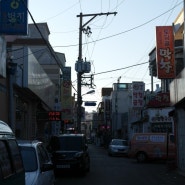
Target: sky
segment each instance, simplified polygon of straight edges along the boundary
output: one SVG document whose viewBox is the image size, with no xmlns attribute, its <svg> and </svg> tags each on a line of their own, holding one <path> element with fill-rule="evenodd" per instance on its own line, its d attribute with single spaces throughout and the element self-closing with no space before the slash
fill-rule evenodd
<svg viewBox="0 0 185 185">
<path fill-rule="evenodd" d="M 163 26 L 172 25 L 175 20 L 182 9 L 184 5 L 182 0 L 98 0 L 53 0 L 29 0 L 29 4 L 28 8 L 35 22 L 40 23 L 47 22 L 50 32 L 49 41 L 55 51 L 60 52 L 65 54 L 66 62 L 66 66 L 71 66 L 73 93 L 77 94 L 77 74 L 75 70 L 75 64 L 78 58 L 79 52 L 79 25 L 80 19 L 76 16 L 81 14 L 86 15 L 90 14 L 111 13 L 108 15 L 98 15 L 93 20 L 89 20 L 94 16 L 83 16 L 83 23 L 90 27 L 92 33 L 88 35 L 84 33 L 82 39 L 83 46 L 82 49 L 82 56 L 84 60 L 91 62 L 91 72 L 84 75 L 88 76 L 94 73 L 94 83 L 93 87 L 96 93 L 90 94 L 85 93 L 93 89 L 88 86 L 82 86 L 82 94 L 83 101 L 97 101 L 97 106 L 101 99 L 101 89 L 104 88 L 113 87 L 113 83 L 117 83 L 119 78 L 121 83 L 131 83 L 134 81 L 143 81 L 145 84 L 145 89 L 151 89 L 151 78 L 149 75 L 148 60 L 149 62 L 149 54 L 155 47 L 155 36 L 156 26 Z M 85 110 L 89 112 L 96 110 L 96 107 L 87 107 L 86 105 Z M 154 91 L 157 84 L 160 84 L 160 80 L 154 77 Z M 33 22 L 29 15 L 29 23 L 33 23 Z M 112 14 L 117 11 L 116 15 Z"/>
</svg>

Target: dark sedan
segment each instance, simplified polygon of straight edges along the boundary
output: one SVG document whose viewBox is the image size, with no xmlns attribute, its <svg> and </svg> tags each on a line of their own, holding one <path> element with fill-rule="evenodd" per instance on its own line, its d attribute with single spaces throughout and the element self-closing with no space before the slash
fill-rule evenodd
<svg viewBox="0 0 185 185">
<path fill-rule="evenodd" d="M 83 174 L 84 174 L 90 170 L 90 158 L 87 145 L 85 136 L 82 134 L 64 134 L 59 136 L 54 136 L 51 138 L 50 145 L 50 150 L 52 154 L 52 160 L 54 164 L 55 168 L 55 173 L 56 175 L 60 174 L 60 171 L 69 171 L 67 170 L 79 172 Z"/>
</svg>

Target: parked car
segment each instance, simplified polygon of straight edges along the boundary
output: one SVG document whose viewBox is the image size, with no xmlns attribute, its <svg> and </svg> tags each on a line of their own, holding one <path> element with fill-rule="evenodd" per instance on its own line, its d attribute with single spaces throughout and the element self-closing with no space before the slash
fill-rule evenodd
<svg viewBox="0 0 185 185">
<path fill-rule="evenodd" d="M 52 158 L 53 163 L 55 167 L 55 173 L 56 175 L 60 174 L 61 171 L 74 171 L 78 173 L 79 172 L 82 174 L 84 174 L 90 170 L 90 159 L 87 142 L 86 143 L 86 138 L 84 134 L 61 134 L 63 135 L 55 136 L 51 137 L 50 143 L 49 146 L 51 152 Z"/>
<path fill-rule="evenodd" d="M 52 163 L 51 159 L 48 152 L 44 146 L 45 145 L 41 142 L 36 140 L 32 141 L 22 140 L 18 140 L 18 145 L 20 149 L 22 157 L 25 170 L 26 174 L 25 172 L 26 185 L 53 185 L 55 184 L 54 167 Z"/>
<path fill-rule="evenodd" d="M 159 159 L 163 160 L 170 159 L 175 159 L 176 154 L 176 150 L 175 139 L 173 134 L 161 133 L 135 133 L 132 138 L 130 142 L 130 146 L 129 157 L 134 158 L 136 158 L 138 162 L 145 162 L 146 160 Z"/>
<path fill-rule="evenodd" d="M 128 154 L 129 149 L 128 142 L 127 140 L 119 139 L 112 139 L 108 147 L 108 155 L 113 156 L 120 155 L 118 156 L 124 155 L 122 156 L 127 156 Z"/>
<path fill-rule="evenodd" d="M 0 185 L 25 185 L 25 173 L 23 163 L 19 149 L 17 143 L 15 136 L 11 129 L 5 122 L 1 121 L 0 122 Z"/>
</svg>

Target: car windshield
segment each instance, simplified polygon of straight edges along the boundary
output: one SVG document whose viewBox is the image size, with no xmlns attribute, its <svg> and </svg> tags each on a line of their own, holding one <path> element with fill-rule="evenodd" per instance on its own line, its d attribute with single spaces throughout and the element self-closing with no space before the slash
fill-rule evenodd
<svg viewBox="0 0 185 185">
<path fill-rule="evenodd" d="M 81 137 L 60 137 L 53 143 L 52 143 L 54 150 L 59 150 L 68 151 L 75 150 L 79 151 L 82 150 L 84 145 L 83 140 Z"/>
<path fill-rule="evenodd" d="M 112 143 L 110 144 L 115 145 L 120 145 L 127 146 L 128 144 L 126 140 L 112 140 Z"/>
<path fill-rule="evenodd" d="M 36 171 L 38 166 L 37 165 L 37 160 L 35 150 L 33 147 L 27 147 L 21 146 L 19 147 L 20 149 L 23 161 L 24 167 L 26 172 L 29 172 Z"/>
</svg>

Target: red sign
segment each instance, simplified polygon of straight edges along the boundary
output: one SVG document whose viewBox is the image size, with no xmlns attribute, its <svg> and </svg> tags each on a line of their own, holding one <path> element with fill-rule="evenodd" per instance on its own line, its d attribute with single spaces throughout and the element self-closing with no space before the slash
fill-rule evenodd
<svg viewBox="0 0 185 185">
<path fill-rule="evenodd" d="M 164 79 L 175 78 L 175 71 L 174 52 L 174 42 L 173 27 L 171 26 L 157 26 L 156 29 L 156 50 L 157 58 L 156 56 L 157 68 L 157 75 L 159 79 Z"/>
<path fill-rule="evenodd" d="M 59 111 L 51 111 L 49 112 L 48 113 L 48 120 L 51 121 L 61 121 L 61 112 Z"/>
<path fill-rule="evenodd" d="M 132 106 L 135 108 L 140 108 L 144 106 L 144 96 L 145 84 L 142 82 L 132 82 L 133 91 L 132 94 Z"/>
<path fill-rule="evenodd" d="M 61 121 L 61 119 L 62 115 L 60 111 L 45 111 L 41 112 L 37 112 L 37 120 L 48 121 Z"/>
<path fill-rule="evenodd" d="M 148 101 L 146 102 L 146 106 L 149 107 L 165 107 L 170 106 L 170 94 L 168 93 L 158 93 L 158 94 L 151 96 L 148 98 L 147 97 Z"/>
</svg>

